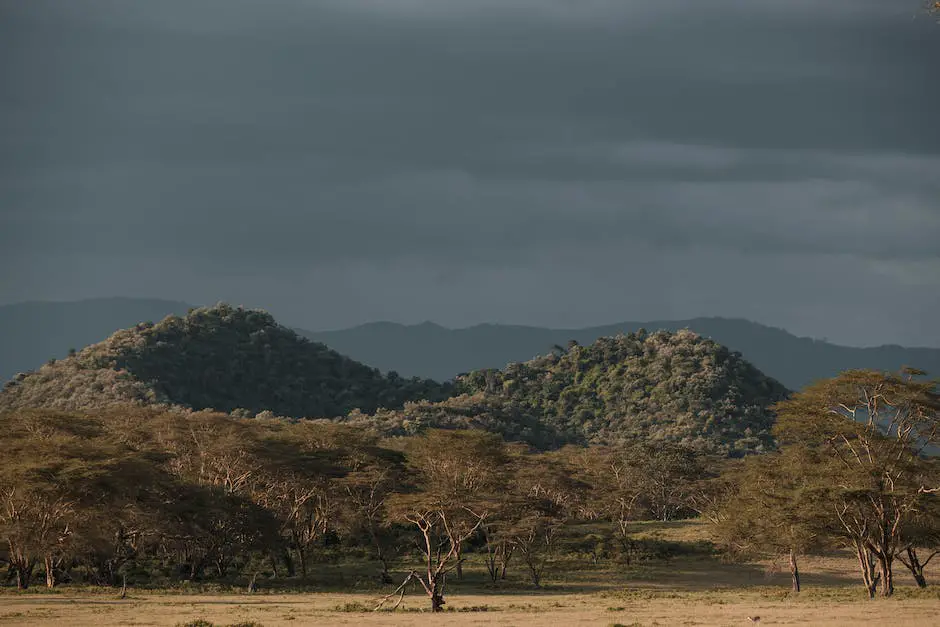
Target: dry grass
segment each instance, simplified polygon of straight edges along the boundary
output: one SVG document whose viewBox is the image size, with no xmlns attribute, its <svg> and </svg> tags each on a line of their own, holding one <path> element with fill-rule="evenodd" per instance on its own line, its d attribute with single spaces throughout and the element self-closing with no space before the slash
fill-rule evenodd
<svg viewBox="0 0 940 627">
<path fill-rule="evenodd" d="M 0 627 L 11 625 L 133 625 L 174 626 L 200 619 L 219 625 L 250 624 L 267 627 L 314 624 L 329 625 L 626 625 L 752 625 L 747 616 L 761 616 L 760 625 L 858 625 L 862 624 L 907 625 L 940 625 L 940 586 L 922 591 L 908 585 L 909 577 L 900 564 L 896 575 L 900 585 L 895 598 L 868 600 L 857 580 L 854 562 L 845 555 L 803 560 L 804 592 L 798 595 L 789 594 L 789 575 L 783 563 L 730 564 L 707 556 L 679 558 L 627 568 L 609 565 L 593 567 L 583 561 L 563 563 L 552 573 L 544 589 L 535 590 L 518 580 L 496 588 L 485 587 L 479 567 L 469 569 L 467 583 L 449 585 L 447 613 L 433 617 L 426 610 L 428 602 L 417 590 L 411 590 L 396 613 L 369 611 L 386 592 L 376 590 L 352 593 L 315 592 L 285 594 L 262 590 L 255 594 L 203 594 L 178 591 L 132 591 L 128 598 L 120 601 L 113 590 L 74 589 L 62 588 L 51 594 L 38 591 L 22 594 L 7 590 L 0 597 Z M 701 528 L 694 523 L 646 524 L 637 533 L 664 540 L 691 542 L 701 538 Z M 940 582 L 940 567 L 927 578 Z"/>
<path fill-rule="evenodd" d="M 502 625 L 748 625 L 747 616 L 761 616 L 761 625 L 856 625 L 872 623 L 890 625 L 940 625 L 938 596 L 868 601 L 856 594 L 828 596 L 808 594 L 797 599 L 772 591 L 673 593 L 660 594 L 639 591 L 602 594 L 527 594 L 506 596 L 481 594 L 453 595 L 450 600 L 452 611 L 436 618 L 423 610 L 426 604 L 420 597 L 406 597 L 404 608 L 394 612 L 343 611 L 375 603 L 375 595 L 302 594 L 247 597 L 229 596 L 150 595 L 121 600 L 84 596 L 20 596 L 3 598 L 0 610 L 0 625 L 138 625 L 171 626 L 202 618 L 219 626 L 253 622 L 267 627 L 312 624 L 335 625 L 413 625 L 417 624 Z"/>
</svg>

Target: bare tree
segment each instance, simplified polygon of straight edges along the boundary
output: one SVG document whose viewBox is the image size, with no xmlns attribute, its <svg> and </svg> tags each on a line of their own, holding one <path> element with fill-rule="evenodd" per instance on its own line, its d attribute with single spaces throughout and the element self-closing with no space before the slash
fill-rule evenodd
<svg viewBox="0 0 940 627">
<path fill-rule="evenodd" d="M 423 574 L 414 571 L 409 575 L 419 581 L 430 599 L 432 612 L 442 611 L 447 574 L 459 568 L 463 560 L 463 546 L 478 530 L 496 506 L 493 496 L 498 490 L 503 477 L 506 458 L 502 442 L 498 436 L 475 431 L 430 431 L 412 443 L 409 452 L 409 474 L 419 489 L 416 493 L 396 496 L 392 506 L 398 518 L 413 525 L 417 533 L 415 545 L 424 563 Z"/>
</svg>

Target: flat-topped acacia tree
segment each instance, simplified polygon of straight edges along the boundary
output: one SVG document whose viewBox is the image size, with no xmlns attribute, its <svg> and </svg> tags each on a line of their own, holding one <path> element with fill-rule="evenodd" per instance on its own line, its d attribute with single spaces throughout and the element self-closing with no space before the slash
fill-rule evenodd
<svg viewBox="0 0 940 627">
<path fill-rule="evenodd" d="M 391 502 L 390 509 L 396 518 L 413 526 L 416 532 L 415 544 L 424 564 L 423 572 L 412 571 L 402 586 L 412 579 L 418 581 L 430 599 L 432 612 L 442 612 L 447 574 L 460 569 L 463 559 L 463 547 L 498 505 L 497 497 L 505 479 L 505 468 L 508 462 L 503 442 L 499 436 L 478 431 L 455 431 L 433 430 L 411 442 L 408 451 L 410 480 L 418 490 L 414 493 L 397 495 Z"/>
<path fill-rule="evenodd" d="M 781 451 L 730 462 L 718 484 L 727 492 L 707 517 L 711 522 L 715 538 L 731 554 L 743 557 L 786 556 L 789 566 L 793 593 L 801 591 L 801 581 L 798 560 L 801 555 L 827 548 L 832 536 L 826 531 L 833 523 L 832 513 L 825 502 L 825 492 L 814 485 L 814 476 L 803 469 L 818 464 L 813 451 L 800 447 L 790 447 Z"/>
<path fill-rule="evenodd" d="M 940 401 L 936 382 L 921 379 L 923 372 L 910 369 L 897 375 L 857 369 L 815 384 L 776 406 L 778 417 L 775 432 L 784 449 L 803 447 L 815 453 L 819 463 L 805 465 L 802 471 L 808 475 L 807 481 L 825 493 L 825 503 L 834 519 L 834 528 L 845 543 L 856 552 L 867 594 L 874 597 L 880 585 L 882 596 L 893 595 L 893 560 L 910 545 L 903 536 L 924 512 L 936 508 L 940 487 L 936 462 L 927 455 L 940 443 Z"/>
</svg>

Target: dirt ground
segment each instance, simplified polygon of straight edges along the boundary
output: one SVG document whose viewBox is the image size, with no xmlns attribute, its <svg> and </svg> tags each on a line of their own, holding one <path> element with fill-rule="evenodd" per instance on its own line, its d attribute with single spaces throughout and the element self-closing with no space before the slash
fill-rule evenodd
<svg viewBox="0 0 940 627">
<path fill-rule="evenodd" d="M 789 573 L 783 563 L 730 564 L 714 558 L 680 558 L 625 568 L 608 565 L 594 568 L 581 561 L 558 565 L 541 590 L 533 589 L 519 573 L 515 582 L 494 588 L 487 585 L 480 564 L 470 566 L 465 582 L 448 584 L 446 613 L 433 615 L 427 611 L 428 601 L 419 590 L 411 588 L 396 612 L 370 611 L 389 590 L 365 589 L 351 593 L 327 592 L 286 592 L 261 582 L 257 593 L 177 590 L 151 591 L 131 589 L 126 599 L 119 599 L 115 590 L 61 587 L 51 592 L 38 588 L 22 593 L 8 588 L 0 591 L 0 627 L 15 625 L 46 626 L 103 626 L 118 625 L 176 626 L 200 619 L 218 626 L 268 627 L 310 625 L 491 625 L 514 626 L 549 625 L 640 626 L 711 625 L 831 625 L 940 626 L 940 567 L 932 563 L 927 578 L 935 584 L 926 590 L 918 590 L 901 564 L 896 565 L 897 592 L 894 598 L 869 600 L 858 581 L 856 563 L 847 555 L 803 559 L 801 563 L 804 590 L 798 595 L 791 594 Z M 673 525 L 663 533 L 697 534 L 696 528 Z M 748 619 L 760 617 L 759 624 Z"/>
<path fill-rule="evenodd" d="M 44 595 L 3 596 L 0 600 L 0 625 L 137 625 L 172 626 L 202 618 L 219 626 L 253 622 L 266 627 L 308 625 L 535 625 L 754 625 L 747 617 L 760 617 L 760 625 L 851 625 L 876 624 L 897 626 L 912 625 L 940 625 L 940 598 L 878 600 L 807 598 L 778 600 L 752 591 L 641 598 L 597 594 L 481 595 L 454 595 L 448 604 L 455 610 L 438 616 L 408 610 L 425 608 L 424 598 L 406 597 L 404 611 L 388 612 L 341 611 L 346 604 L 375 604 L 375 595 L 306 594 L 241 596 L 139 595 L 123 600 L 102 598 L 98 596 Z M 464 611 L 476 607 L 479 611 Z"/>
</svg>

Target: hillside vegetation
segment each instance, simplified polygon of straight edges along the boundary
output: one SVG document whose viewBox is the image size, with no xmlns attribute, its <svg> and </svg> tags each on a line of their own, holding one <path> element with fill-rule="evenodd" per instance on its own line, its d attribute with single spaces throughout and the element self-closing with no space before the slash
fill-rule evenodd
<svg viewBox="0 0 940 627">
<path fill-rule="evenodd" d="M 389 435 L 410 435 L 427 428 L 479 428 L 498 433 L 511 440 L 522 440 L 544 449 L 568 443 L 617 444 L 639 439 L 671 442 L 705 452 L 734 455 L 773 448 L 771 405 L 787 397 L 788 390 L 733 352 L 690 331 L 641 333 L 601 338 L 586 348 L 575 344 L 524 363 L 509 364 L 504 370 L 479 370 L 459 377 L 454 384 L 459 395 L 442 402 L 411 402 L 400 410 L 381 411 L 370 417 L 356 412 L 348 418 L 355 423 L 372 425 Z"/>
<path fill-rule="evenodd" d="M 912 348 L 897 346 L 848 347 L 790 334 L 784 330 L 741 319 L 697 318 L 684 320 L 632 321 L 581 329 L 555 329 L 495 324 L 483 324 L 461 329 L 446 328 L 429 322 L 416 325 L 377 322 L 340 330 L 316 332 L 295 328 L 302 337 L 324 344 L 350 358 L 386 372 L 395 371 L 406 377 L 418 377 L 444 381 L 473 370 L 502 367 L 508 363 L 527 360 L 554 345 L 574 340 L 585 346 L 600 338 L 644 329 L 674 331 L 689 329 L 741 354 L 761 371 L 794 390 L 848 369 L 863 368 L 894 373 L 907 364 L 931 372 L 940 372 L 940 348 Z M 104 340 L 116 329 L 133 326 L 142 321 L 158 321 L 169 315 L 184 315 L 193 305 L 170 301 L 124 298 L 109 298 L 70 302 L 33 302 L 0 306 L 0 382 L 37 368 L 51 358 L 65 358 L 70 347 L 78 348 Z"/>
<path fill-rule="evenodd" d="M 497 370 L 476 371 L 458 379 L 458 388 L 467 393 L 484 392 L 539 418 L 547 427 L 573 438 L 582 438 L 589 443 L 608 444 L 635 438 L 670 441 L 698 449 L 720 449 L 728 453 L 761 450 L 772 446 L 773 415 L 768 406 L 786 397 L 788 390 L 733 352 L 690 331 L 646 333 L 642 332 L 599 339 L 587 348 L 573 343 L 565 350 Z"/>
<path fill-rule="evenodd" d="M 318 343 L 312 342 L 277 324 L 269 313 L 221 305 L 193 310 L 185 316 L 169 316 L 157 324 L 143 323 L 115 333 L 107 339 L 58 361 L 51 361 L 37 371 L 15 377 L 0 394 L 0 409 L 43 407 L 64 410 L 86 410 L 122 403 L 151 404 L 216 410 L 249 416 L 266 410 L 279 415 L 297 417 L 335 417 L 358 407 L 365 411 L 398 406 L 411 399 L 442 399 L 447 396 L 442 387 L 430 381 L 382 375 L 379 371 L 345 357 Z"/>
<path fill-rule="evenodd" d="M 745 320 L 712 317 L 677 320 L 624 321 L 608 325 L 586 328 L 560 329 L 494 324 L 482 324 L 466 328 L 450 329 L 429 322 L 415 325 L 377 322 L 340 330 L 315 332 L 298 330 L 303 336 L 326 344 L 345 355 L 384 370 L 395 370 L 403 375 L 427 377 L 438 380 L 452 379 L 459 373 L 488 368 L 501 368 L 507 363 L 527 360 L 546 351 L 554 344 L 564 345 L 572 339 L 585 346 L 601 338 L 643 329 L 673 331 L 688 329 L 742 354 L 746 360 L 790 389 L 796 390 L 821 379 L 832 377 L 847 369 L 862 368 L 894 373 L 907 364 L 931 372 L 940 372 L 940 348 L 919 348 L 885 345 L 862 348 L 836 345 L 823 340 L 796 336 L 784 330 Z"/>
</svg>

